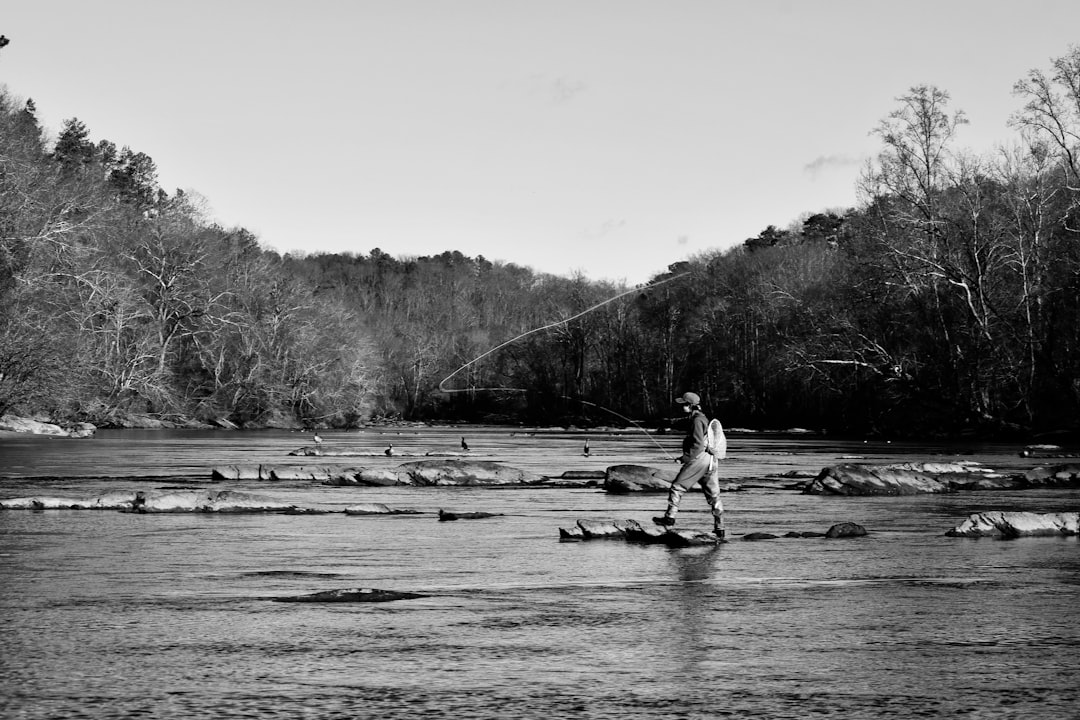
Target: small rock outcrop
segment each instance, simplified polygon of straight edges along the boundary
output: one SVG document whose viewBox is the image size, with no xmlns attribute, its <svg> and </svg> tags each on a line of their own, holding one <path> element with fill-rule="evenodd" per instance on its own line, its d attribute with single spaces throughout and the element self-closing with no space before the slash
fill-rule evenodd
<svg viewBox="0 0 1080 720">
<path fill-rule="evenodd" d="M 908 495 L 932 493 L 949 493 L 959 490 L 1010 489 L 1018 486 L 1018 481 L 990 470 L 972 462 L 952 463 L 903 463 L 884 465 L 867 465 L 851 463 L 840 464 L 824 468 L 802 491 L 806 494 L 826 494 L 859 496 L 882 495 Z"/>
<path fill-rule="evenodd" d="M 604 488 L 607 492 L 615 494 L 624 494 L 642 492 L 666 493 L 677 473 L 677 469 L 659 469 L 640 465 L 625 464 L 607 467 L 604 482 Z"/>
<path fill-rule="evenodd" d="M 298 511 L 297 506 L 255 494 L 236 491 L 179 490 L 152 490 L 148 491 L 111 491 L 94 496 L 80 497 L 40 496 L 21 497 L 0 501 L 0 510 L 118 510 L 124 512 L 151 513 L 164 512 L 220 512 L 225 513 Z"/>
<path fill-rule="evenodd" d="M 246 465 L 228 465 L 213 467 L 210 478 L 214 481 L 243 481 L 248 480 L 271 481 L 306 480 L 326 482 L 339 470 L 333 467 L 316 465 L 287 465 L 250 464 Z"/>
<path fill-rule="evenodd" d="M 945 533 L 948 537 L 995 537 L 1007 539 L 1029 536 L 1074 536 L 1080 534 L 1080 512 L 1046 513 L 991 511 L 970 515 L 964 522 Z"/>
<path fill-rule="evenodd" d="M 660 468 L 629 464 L 609 466 L 603 474 L 603 487 L 606 492 L 613 494 L 648 493 L 667 493 L 678 471 L 678 467 Z M 721 492 L 731 492 L 741 490 L 743 486 L 735 483 L 725 482 L 720 485 Z M 701 491 L 697 484 L 689 490 L 693 492 Z"/>
<path fill-rule="evenodd" d="M 825 537 L 832 539 L 836 538 L 857 537 L 867 536 L 867 532 L 865 528 L 857 523 L 849 522 L 844 522 L 833 525 L 825 534 Z"/>
<path fill-rule="evenodd" d="M 91 423 L 83 422 L 76 422 L 66 428 L 69 437 L 78 439 L 83 438 L 89 438 L 94 437 L 97 431 L 97 427 Z"/>
<path fill-rule="evenodd" d="M 550 482 L 548 478 L 494 461 L 443 458 L 408 462 L 393 468 L 381 467 L 361 467 L 338 465 L 271 465 L 267 464 L 225 465 L 214 467 L 211 472 L 211 480 L 216 481 L 258 480 L 263 481 L 313 481 L 332 486 L 390 486 L 397 485 L 422 486 L 497 485 L 536 484 Z"/>
<path fill-rule="evenodd" d="M 1069 451 L 1060 445 L 1050 444 L 1036 444 L 1027 446 L 1018 454 L 1022 457 L 1036 457 L 1051 458 L 1074 457 L 1080 457 L 1080 453 L 1073 451 Z"/>
<path fill-rule="evenodd" d="M 1080 486 L 1080 463 L 1068 463 L 1059 465 L 1036 467 L 1018 476 L 1024 487 L 1073 487 Z"/>
<path fill-rule="evenodd" d="M 390 515 L 413 514 L 420 514 L 419 510 L 396 508 L 380 503 L 363 503 L 347 506 L 344 510 L 345 515 Z"/>
<path fill-rule="evenodd" d="M 353 588 L 324 591 L 305 595 L 277 597 L 272 599 L 277 602 L 312 603 L 361 603 L 386 602 L 411 599 L 424 598 L 429 596 L 419 593 L 405 592 L 377 589 L 363 589 Z"/>
<path fill-rule="evenodd" d="M 342 486 L 355 485 L 369 487 L 391 486 L 400 484 L 398 474 L 393 468 L 346 468 L 332 471 L 329 478 L 323 483 L 327 485 Z"/>
<path fill-rule="evenodd" d="M 62 437 L 66 437 L 70 435 L 69 431 L 56 424 L 19 417 L 8 414 L 0 415 L 0 430 L 5 431 Z"/>
<path fill-rule="evenodd" d="M 146 513 L 189 512 L 218 513 L 269 512 L 283 512 L 298 509 L 294 504 L 277 501 L 257 494 L 235 491 L 180 491 L 158 490 L 156 491 L 138 491 L 130 509 L 131 512 Z"/>
<path fill-rule="evenodd" d="M 439 459 L 410 462 L 400 465 L 397 469 L 397 476 L 400 484 L 423 486 L 494 485 L 537 484 L 544 481 L 544 477 L 493 461 L 475 460 Z"/>
<path fill-rule="evenodd" d="M 633 542 L 663 544 L 673 547 L 684 547 L 696 545 L 714 545 L 725 542 L 713 534 L 695 531 L 669 528 L 665 529 L 649 525 L 643 525 L 634 520 L 588 519 L 580 519 L 572 528 L 560 528 L 560 540 L 569 542 L 596 539 L 622 539 Z"/>
<path fill-rule="evenodd" d="M 927 462 L 883 465 L 841 464 L 824 468 L 802 491 L 807 494 L 826 494 L 860 496 L 879 495 L 906 495 L 986 490 L 1019 490 L 1040 487 L 1080 487 L 1080 463 L 1034 468 L 1022 474 L 1003 475 L 973 462 Z"/>
<path fill-rule="evenodd" d="M 41 496 L 18 497 L 0 501 L 0 509 L 9 510 L 57 510 L 61 509 L 84 510 L 130 510 L 135 502 L 137 493 L 133 491 L 110 491 L 100 495 L 81 497 Z"/>
</svg>

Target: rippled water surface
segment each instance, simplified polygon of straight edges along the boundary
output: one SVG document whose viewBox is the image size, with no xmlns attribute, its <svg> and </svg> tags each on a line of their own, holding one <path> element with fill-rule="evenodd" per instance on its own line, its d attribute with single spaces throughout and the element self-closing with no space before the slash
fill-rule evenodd
<svg viewBox="0 0 1080 720">
<path fill-rule="evenodd" d="M 336 488 L 308 482 L 214 484 L 335 511 L 356 502 L 379 502 L 422 511 L 401 516 L 128 514 L 109 511 L 0 511 L 0 717 L 13 718 L 694 717 L 1076 718 L 1080 668 L 1080 545 L 1076 538 L 1030 538 L 1012 541 L 956 539 L 942 535 L 972 512 L 991 509 L 1080 510 L 1077 491 L 997 492 L 897 498 L 833 498 L 802 495 L 761 479 L 791 471 L 814 471 L 834 462 L 969 459 L 1008 471 L 1033 467 L 1010 447 L 929 447 L 731 434 L 723 473 L 749 488 L 725 495 L 731 542 L 715 548 L 673 549 L 611 541 L 560 544 L 557 531 L 581 518 L 649 518 L 664 506 L 659 495 L 609 496 L 593 488 Z M 225 463 L 393 465 L 429 452 L 456 452 L 464 431 L 475 455 L 551 476 L 627 462 L 662 466 L 679 438 L 590 431 L 591 456 L 582 456 L 584 432 L 420 428 L 326 434 L 327 447 L 375 452 L 393 443 L 399 457 L 291 458 L 286 453 L 308 442 L 299 433 L 102 432 L 92 441 L 0 436 L 0 497 L 96 494 L 104 489 L 209 486 L 210 468 Z M 273 597 L 355 586 L 424 593 L 424 598 L 377 604 L 272 603 Z M 743 533 L 823 530 L 840 521 L 859 522 L 871 532 L 865 539 L 738 541 Z M 680 523 L 707 530 L 710 521 L 700 494 L 689 494 Z M 504 513 L 484 520 L 437 522 L 438 508 Z"/>
</svg>

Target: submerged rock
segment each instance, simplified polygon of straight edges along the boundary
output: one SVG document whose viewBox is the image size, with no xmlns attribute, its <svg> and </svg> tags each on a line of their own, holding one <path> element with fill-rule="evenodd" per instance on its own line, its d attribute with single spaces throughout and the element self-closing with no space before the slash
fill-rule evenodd
<svg viewBox="0 0 1080 720">
<path fill-rule="evenodd" d="M 771 533 L 761 532 L 754 532 L 745 534 L 741 538 L 742 541 L 750 541 L 771 540 L 780 539 L 780 536 Z"/>
<path fill-rule="evenodd" d="M 486 512 L 451 512 L 440 509 L 438 513 L 438 521 L 455 521 L 465 519 L 482 519 L 500 516 L 503 514 Z"/>
<path fill-rule="evenodd" d="M 386 602 L 429 597 L 420 593 L 405 592 L 377 589 L 361 589 L 353 588 L 324 591 L 306 595 L 277 597 L 272 599 L 277 602 L 316 603 L 357 603 Z"/>
<path fill-rule="evenodd" d="M 576 480 L 604 480 L 607 474 L 606 471 L 594 470 L 569 470 L 562 473 L 557 479 Z"/>
<path fill-rule="evenodd" d="M 1080 534 L 1080 512 L 1046 513 L 990 511 L 970 515 L 964 522 L 945 533 L 946 536 L 959 537 L 986 537 L 1015 538 L 1027 536 L 1071 536 Z"/>
</svg>

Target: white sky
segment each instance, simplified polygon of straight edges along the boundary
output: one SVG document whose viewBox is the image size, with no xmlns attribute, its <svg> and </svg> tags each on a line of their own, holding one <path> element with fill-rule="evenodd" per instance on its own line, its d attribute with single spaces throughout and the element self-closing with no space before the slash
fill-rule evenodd
<svg viewBox="0 0 1080 720">
<path fill-rule="evenodd" d="M 0 80 L 14 96 L 34 99 L 42 122 L 55 136 L 65 119 L 79 117 L 96 140 L 107 139 L 153 157 L 164 189 L 195 190 L 209 201 L 212 220 L 252 230 L 266 247 L 282 251 L 366 253 L 377 247 L 393 255 L 427 255 L 449 250 L 530 266 L 537 271 L 639 283 L 687 256 L 740 243 L 771 224 L 784 227 L 803 213 L 854 205 L 861 164 L 880 147 L 870 132 L 911 86 L 927 82 L 948 91 L 970 120 L 959 141 L 982 153 L 1016 137 L 1005 121 L 1020 105 L 1010 88 L 1031 69 L 1045 69 L 1080 39 L 1080 1 L 892 0 L 188 0 L 0 0 L 0 32 L 12 41 L 0 54 Z"/>
</svg>

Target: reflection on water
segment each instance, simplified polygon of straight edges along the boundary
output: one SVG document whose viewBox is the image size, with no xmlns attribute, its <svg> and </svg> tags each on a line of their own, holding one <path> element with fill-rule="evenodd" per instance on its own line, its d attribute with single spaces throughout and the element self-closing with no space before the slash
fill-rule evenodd
<svg viewBox="0 0 1080 720">
<path fill-rule="evenodd" d="M 609 496 L 591 489 L 333 488 L 304 483 L 245 483 L 234 487 L 336 509 L 353 502 L 380 502 L 424 511 L 414 516 L 354 517 L 341 514 L 283 516 L 140 515 L 95 511 L 1 512 L 0 517 L 0 716 L 21 718 L 442 717 L 850 717 L 1074 717 L 1080 640 L 1080 545 L 1075 538 L 1031 538 L 1011 542 L 946 538 L 942 534 L 970 512 L 988 509 L 1077 510 L 1075 490 L 884 498 L 825 498 L 761 488 L 726 498 L 732 542 L 719 547 L 676 550 L 611 541 L 559 543 L 557 529 L 585 516 L 648 519 L 662 506 L 662 496 Z M 213 464 L 328 462 L 285 455 L 308 439 L 296 433 L 106 433 L 92 441 L 0 439 L 2 496 L 204 482 Z M 592 457 L 580 457 L 580 434 L 554 432 L 512 437 L 505 431 L 475 429 L 468 436 L 477 453 L 547 474 L 625 462 L 663 462 L 654 444 L 629 435 L 591 436 Z M 732 438 L 729 477 L 748 478 L 828 464 L 856 448 L 832 442 Z M 312 605 L 271 602 L 274 597 L 349 587 L 374 587 L 427 593 L 426 598 L 374 605 Z M 868 527 L 868 538 L 739 542 L 739 535 L 755 531 L 818 530 L 848 519 Z M 394 447 L 456 449 L 461 430 L 401 436 Z M 870 458 L 925 459 L 948 448 L 867 448 Z M 374 431 L 326 438 L 326 444 L 379 448 L 387 439 Z M 505 513 L 487 520 L 440 523 L 434 517 L 438 508 Z M 684 500 L 683 522 L 704 528 L 712 522 L 699 495 Z M 1008 449 L 982 448 L 975 458 L 1016 467 Z"/>
</svg>

